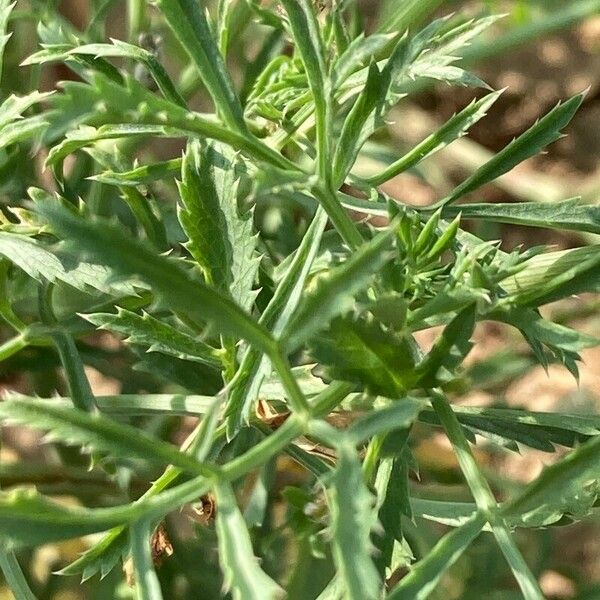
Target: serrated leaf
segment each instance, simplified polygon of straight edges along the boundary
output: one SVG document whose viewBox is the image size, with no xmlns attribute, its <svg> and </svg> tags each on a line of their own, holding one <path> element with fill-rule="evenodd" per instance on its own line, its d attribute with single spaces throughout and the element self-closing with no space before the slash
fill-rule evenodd
<svg viewBox="0 0 600 600">
<path fill-rule="evenodd" d="M 330 377 L 344 381 L 350 381 L 361 385 L 369 392 L 393 398 L 401 396 L 416 382 L 414 369 L 417 358 L 414 353 L 411 340 L 384 329 L 374 320 L 338 318 L 331 322 L 329 329 L 311 344 L 311 353 Z"/>
<path fill-rule="evenodd" d="M 307 293 L 300 304 L 296 313 L 282 333 L 281 338 L 288 352 L 294 351 L 315 333 L 326 326 L 333 318 L 346 312 L 352 307 L 354 296 L 366 287 L 373 276 L 390 258 L 388 251 L 394 235 L 394 227 L 378 234 L 370 241 L 361 246 L 345 263 L 332 269 L 324 276 L 319 279 L 315 289 Z"/>
<path fill-rule="evenodd" d="M 300 301 L 305 282 L 319 248 L 324 230 L 328 221 L 326 212 L 320 206 L 292 259 L 273 296 L 260 318 L 260 322 L 276 335 L 280 334 L 292 317 Z M 270 360 L 254 348 L 249 348 L 241 361 L 238 374 L 240 378 L 231 393 L 228 405 L 228 435 L 232 436 L 249 418 L 252 405 L 258 396 L 265 378 L 270 375 L 271 367 Z"/>
<path fill-rule="evenodd" d="M 577 293 L 600 291 L 600 245 L 547 253 L 537 255 L 526 262 L 524 268 L 517 273 L 501 281 L 502 287 L 511 295 L 511 299 L 517 304 L 523 306 L 539 306 Z"/>
<path fill-rule="evenodd" d="M 538 154 L 542 149 L 560 138 L 562 129 L 566 127 L 583 101 L 583 94 L 575 96 L 563 103 L 559 104 L 523 134 L 514 140 L 456 188 L 439 203 L 443 205 L 450 204 L 463 196 L 496 179 L 527 159 Z"/>
<path fill-rule="evenodd" d="M 0 492 L 0 547 L 5 550 L 17 550 L 22 548 L 39 546 L 43 544 L 82 536 L 111 528 L 121 523 L 123 519 L 120 515 L 114 514 L 109 510 L 100 514 L 94 511 L 70 508 L 48 500 L 33 490 L 16 490 L 9 492 Z"/>
<path fill-rule="evenodd" d="M 190 473 L 199 474 L 212 473 L 206 467 L 192 458 L 180 452 L 176 448 L 133 427 L 115 422 L 98 414 L 91 415 L 82 411 L 71 410 L 54 405 L 50 400 L 17 399 L 0 402 L 0 418 L 5 422 L 22 425 L 47 432 L 46 439 L 58 440 L 71 445 L 80 445 L 84 448 L 105 452 L 120 457 L 134 457 L 164 466 L 172 464 L 181 468 Z"/>
<path fill-rule="evenodd" d="M 355 38 L 334 63 L 331 76 L 333 84 L 341 84 L 351 75 L 356 71 L 369 65 L 377 56 L 381 52 L 392 43 L 397 34 L 392 33 L 388 34 L 374 34 L 366 37 L 362 34 Z"/>
<path fill-rule="evenodd" d="M 549 514 L 554 514 L 558 511 L 568 508 L 578 501 L 587 484 L 597 481 L 600 474 L 600 437 L 596 437 L 571 452 L 558 462 L 544 469 L 539 477 L 527 486 L 524 491 L 502 506 L 501 513 L 503 517 L 508 518 L 518 517 L 526 522 L 532 519 L 537 520 Z"/>
<path fill-rule="evenodd" d="M 96 57 L 119 57 L 131 59 L 144 64 L 154 79 L 158 87 L 165 97 L 167 99 L 186 108 L 186 103 L 177 90 L 164 68 L 153 53 L 141 47 L 119 40 L 111 38 L 112 44 L 104 44 L 100 43 L 90 44 L 75 47 L 67 52 L 65 56 L 78 55 L 92 55 Z"/>
<path fill-rule="evenodd" d="M 282 590 L 259 566 L 252 547 L 251 539 L 242 514 L 238 507 L 236 499 L 231 486 L 227 483 L 219 483 L 215 489 L 216 502 L 218 507 L 216 519 L 216 526 L 219 544 L 219 558 L 227 589 L 231 591 L 234 600 L 270 600 L 281 597 Z"/>
<path fill-rule="evenodd" d="M 207 281 L 225 291 L 229 291 L 236 302 L 247 310 L 252 306 L 255 295 L 252 290 L 259 262 L 255 255 L 256 241 L 251 213 L 242 216 L 238 215 L 237 196 L 239 176 L 236 172 L 236 154 L 224 145 L 209 144 L 201 145 L 193 141 L 188 147 L 182 167 L 182 181 L 179 186 L 182 206 L 179 212 L 179 220 L 190 241 L 185 245 L 203 270 Z"/>
<path fill-rule="evenodd" d="M 88 179 L 110 185 L 135 187 L 144 185 L 148 185 L 156 181 L 172 179 L 181 173 L 182 159 L 178 158 L 160 162 L 143 165 L 127 171 L 120 172 L 111 170 L 107 170 Z"/>
<path fill-rule="evenodd" d="M 447 534 L 437 543 L 421 561 L 414 566 L 411 570 L 387 596 L 388 600 L 426 600 L 437 585 L 446 570 L 456 562 L 471 543 L 480 533 L 485 523 L 485 518 L 477 514 L 463 525 Z"/>
<path fill-rule="evenodd" d="M 457 314 L 454 318 L 446 327 L 430 351 L 418 366 L 417 371 L 420 385 L 428 388 L 435 387 L 452 375 L 455 368 L 460 365 L 472 347 L 470 340 L 474 330 L 476 310 L 475 305 L 470 305 Z"/>
<path fill-rule="evenodd" d="M 12 11 L 16 4 L 16 1 L 11 3 L 9 0 L 1 0 L 0 5 L 0 78 L 2 74 L 2 70 L 4 50 L 9 39 L 10 39 L 11 35 L 6 33 L 10 16 Z"/>
<path fill-rule="evenodd" d="M 213 99 L 217 110 L 229 127 L 241 132 L 245 132 L 246 128 L 241 105 L 237 97 L 232 83 L 201 6 L 194 0 L 155 0 L 156 4 L 164 15 L 168 24 L 196 67 L 199 75 Z"/>
<path fill-rule="evenodd" d="M 529 202 L 504 204 L 500 203 L 480 204 L 467 204 L 459 206 L 447 206 L 442 213 L 444 217 L 454 216 L 460 213 L 464 219 L 483 219 L 487 221 L 555 229 L 579 231 L 600 234 L 600 205 L 583 204 L 579 198 L 573 198 L 559 202 L 545 203 Z"/>
<path fill-rule="evenodd" d="M 204 321 L 209 321 L 216 325 L 220 331 L 244 339 L 254 344 L 268 354 L 273 351 L 274 341 L 267 331 L 230 299 L 217 290 L 194 279 L 175 261 L 165 256 L 158 255 L 155 250 L 146 244 L 133 239 L 121 228 L 103 221 L 84 220 L 61 207 L 38 206 L 38 210 L 48 220 L 55 231 L 77 246 L 79 251 L 112 268 L 120 275 L 139 277 L 148 283 L 154 291 L 169 307 Z"/>
<path fill-rule="evenodd" d="M 347 440 L 338 446 L 338 458 L 337 465 L 330 479 L 327 496 L 330 509 L 330 521 L 334 559 L 338 570 L 339 580 L 343 590 L 343 597 L 352 600 L 367 600 L 379 598 L 379 576 L 371 555 L 372 545 L 370 539 L 370 531 L 375 522 L 374 499 L 365 484 L 360 461 L 352 444 Z"/>
<path fill-rule="evenodd" d="M 394 430 L 407 428 L 414 422 L 425 405 L 425 401 L 419 399 L 407 398 L 403 398 L 384 408 L 373 410 L 357 421 L 353 423 L 347 431 L 347 434 L 354 444 L 357 445 L 366 441 L 377 435 L 383 434 Z"/>
<path fill-rule="evenodd" d="M 116 313 L 97 313 L 81 315 L 87 320 L 99 328 L 127 336 L 126 342 L 133 344 L 139 344 L 148 347 L 148 352 L 158 352 L 171 355 L 181 359 L 202 363 L 208 366 L 217 368 L 221 365 L 214 349 L 200 340 L 196 339 L 162 320 L 157 319 L 145 312 L 141 316 L 125 309 L 118 308 Z"/>
<path fill-rule="evenodd" d="M 0 253 L 28 274 L 32 278 L 42 282 L 46 281 L 52 283 L 58 282 L 69 285 L 84 292 L 89 292 L 94 289 L 104 293 L 128 295 L 135 294 L 135 288 L 129 284 L 110 283 L 111 271 L 104 267 L 82 262 L 77 262 L 68 255 L 62 256 L 50 251 L 40 242 L 34 239 L 23 235 L 6 232 L 0 232 Z"/>
<path fill-rule="evenodd" d="M 417 145 L 404 156 L 384 170 L 381 174 L 368 178 L 370 184 L 376 186 L 415 166 L 423 160 L 442 149 L 455 140 L 464 136 L 471 127 L 487 114 L 490 107 L 498 98 L 502 91 L 492 93 L 477 101 L 474 101 L 460 112 L 452 117 L 439 129 Z"/>
</svg>

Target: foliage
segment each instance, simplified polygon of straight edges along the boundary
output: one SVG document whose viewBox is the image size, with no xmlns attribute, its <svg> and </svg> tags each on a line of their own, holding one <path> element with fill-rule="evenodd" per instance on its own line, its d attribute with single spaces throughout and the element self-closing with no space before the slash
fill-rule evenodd
<svg viewBox="0 0 600 600">
<path fill-rule="evenodd" d="M 468 133 L 500 97 L 501 91 L 479 96 L 420 143 L 367 178 L 358 169 L 372 138 L 384 139 L 388 112 L 417 88 L 435 81 L 475 88 L 488 85 L 456 63 L 474 39 L 497 21 L 488 15 L 467 22 L 456 15 L 421 24 L 443 1 L 386 3 L 386 26 L 369 36 L 360 29 L 359 10 L 353 1 L 220 1 L 214 11 L 194 0 L 129 1 L 130 40 L 106 40 L 103 19 L 112 2 L 97 2 L 95 15 L 84 32 L 74 29 L 50 3 L 18 11 L 0 0 L 0 30 L 38 18 L 40 50 L 20 59 L 33 76 L 28 93 L 5 95 L 0 108 L 1 167 L 46 154 L 46 177 L 24 170 L 22 181 L 2 183 L 4 214 L 0 223 L 0 314 L 7 339 L 0 347 L 5 373 L 28 373 L 30 385 L 0 402 L 0 422 L 42 431 L 65 478 L 86 483 L 57 490 L 40 475 L 38 489 L 0 491 L 0 567 L 17 598 L 35 598 L 15 554 L 49 543 L 103 532 L 80 557 L 61 569 L 60 576 L 107 577 L 122 558 L 129 567 L 137 598 L 216 597 L 223 589 L 234 598 L 426 598 L 485 530 L 491 532 L 526 600 L 542 599 L 542 592 L 513 535 L 515 529 L 537 529 L 586 516 L 598 502 L 599 417 L 453 406 L 451 396 L 465 384 L 465 364 L 476 326 L 486 321 L 507 324 L 518 330 L 531 350 L 525 365 L 561 363 L 576 376 L 580 353 L 600 340 L 542 317 L 539 307 L 575 294 L 600 291 L 600 249 L 595 245 L 558 251 L 544 247 L 507 251 L 465 229 L 464 218 L 594 234 L 600 233 L 600 209 L 572 198 L 551 205 L 456 203 L 546 148 L 563 134 L 584 98 L 582 93 L 562 102 L 431 207 L 417 208 L 389 197 L 379 187 Z M 534 482 L 499 502 L 473 452 L 476 436 L 502 448 L 571 449 Z M 441 427 L 450 441 L 473 501 L 459 502 L 422 497 L 410 474 L 418 468 L 412 449 L 423 433 Z M 51 94 L 35 91 L 36 72 L 58 61 L 75 76 Z M 423 554 L 409 532 L 426 528 L 427 519 L 451 527 Z M 121 394 L 96 397 L 88 380 L 89 366 L 120 382 Z M 285 455 L 300 466 L 300 481 L 282 491 L 275 476 Z M 240 76 L 228 71 L 228 54 L 243 53 L 250 37 L 258 47 Z M 173 443 L 183 415 L 201 418 L 180 448 Z M 197 518 L 186 540 L 172 523 L 184 507 Z M 180 561 L 162 565 L 165 521 Z M 416 331 L 442 326 L 427 352 L 416 343 Z M 169 57 L 147 42 L 164 33 Z M 198 112 L 194 93 L 213 102 L 209 113 Z M 59 499 L 62 492 L 76 497 L 75 507 Z M 298 559 L 282 560 L 283 546 Z"/>
</svg>

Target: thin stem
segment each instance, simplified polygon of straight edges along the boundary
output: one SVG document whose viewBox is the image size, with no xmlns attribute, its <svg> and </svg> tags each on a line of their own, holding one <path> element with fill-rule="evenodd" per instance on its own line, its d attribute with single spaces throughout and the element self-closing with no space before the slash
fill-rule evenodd
<svg viewBox="0 0 600 600">
<path fill-rule="evenodd" d="M 138 44 L 139 35 L 148 28 L 148 21 L 146 11 L 146 0 L 128 0 L 127 4 L 128 26 L 128 33 L 129 41 L 134 44 Z"/>
<path fill-rule="evenodd" d="M 483 476 L 471 451 L 468 441 L 456 416 L 450 405 L 442 394 L 436 391 L 431 391 L 431 402 L 453 447 L 462 471 L 480 512 L 490 524 L 497 542 L 514 574 L 517 581 L 526 600 L 543 600 L 544 597 L 535 578 L 524 560 L 520 551 L 516 545 L 505 522 L 498 513 L 498 505 L 487 482 Z"/>
<path fill-rule="evenodd" d="M 291 369 L 289 362 L 278 347 L 277 350 L 269 355 L 273 367 L 277 372 L 288 397 L 290 406 L 295 413 L 306 416 L 310 415 L 310 406 L 295 378 Z"/>
<path fill-rule="evenodd" d="M 131 526 L 130 533 L 131 552 L 135 576 L 135 581 L 136 597 L 140 600 L 162 600 L 162 594 L 159 581 L 154 568 L 151 552 L 150 541 L 153 528 L 151 524 L 146 519 L 135 523 Z"/>
<path fill-rule="evenodd" d="M 0 362 L 6 360 L 10 357 L 18 352 L 22 349 L 29 345 L 23 334 L 20 334 L 3 343 L 0 347 Z"/>
<path fill-rule="evenodd" d="M 336 193 L 331 190 L 331 188 L 323 185 L 317 185 L 312 190 L 314 194 L 320 202 L 326 211 L 332 223 L 344 241 L 352 250 L 356 250 L 363 242 L 362 236 L 347 212 L 342 206 L 337 197 Z"/>
<path fill-rule="evenodd" d="M 18 600 L 37 600 L 30 588 L 21 568 L 13 552 L 0 551 L 0 569 L 2 572 L 10 590 Z"/>
</svg>

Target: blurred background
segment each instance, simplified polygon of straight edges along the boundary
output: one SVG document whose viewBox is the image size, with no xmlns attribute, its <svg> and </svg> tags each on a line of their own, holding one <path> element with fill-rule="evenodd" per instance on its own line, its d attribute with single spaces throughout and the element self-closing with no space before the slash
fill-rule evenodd
<svg viewBox="0 0 600 600">
<path fill-rule="evenodd" d="M 600 1 L 580 0 L 361 0 L 361 9 L 368 31 L 397 22 L 414 30 L 433 17 L 456 12 L 467 15 L 502 14 L 506 15 L 467 50 L 463 63 L 495 89 L 507 88 L 500 99 L 468 135 L 409 172 L 386 184 L 385 191 L 404 203 L 425 205 L 441 197 L 562 99 L 587 89 L 585 101 L 563 137 L 542 155 L 523 164 L 478 194 L 481 202 L 530 201 L 551 202 L 576 196 L 600 204 Z M 521 407 L 537 411 L 558 411 L 587 414 L 600 412 L 600 348 L 584 351 L 579 383 L 566 369 L 552 364 L 547 371 L 535 364 L 527 347 L 514 332 L 496 323 L 480 325 L 461 389 L 455 391 L 455 401 L 464 405 Z M 18 68 L 20 61 L 37 49 L 35 29 L 51 7 L 57 5 L 65 20 L 97 42 L 106 36 L 135 41 L 146 31 L 169 59 L 166 65 L 196 108 L 211 109 L 193 73 L 185 68 L 183 55 L 155 12 L 135 22 L 129 17 L 125 0 L 73 0 L 43 2 L 18 0 L 1 83 L 2 96 L 39 89 L 52 90 L 59 81 L 76 77 L 67 67 Z M 600 599 L 600 518 L 591 516 L 578 523 L 518 534 L 519 542 L 548 599 Z M 473 100 L 474 90 L 435 84 L 418 90 L 394 110 L 392 124 L 372 155 L 386 151 L 398 155 Z M 97 577 L 81 586 L 76 578 L 62 578 L 49 575 L 76 558 L 88 545 L 75 541 L 39 549 L 21 557 L 40 600 L 88 600 L 133 597 L 130 588 L 118 583 L 121 573 L 113 572 L 100 583 Z M 496 544 L 483 535 L 456 564 L 432 598 L 457 599 L 481 598 L 508 599 L 520 597 Z M 13 430 L 5 437 L 0 468 L 0 487 L 38 484 L 39 490 L 75 501 L 81 493 L 102 502 L 99 486 L 107 485 L 92 473 L 77 480 L 46 466 L 28 473 L 10 467 L 19 456 L 40 465 L 45 459 L 33 433 Z M 453 453 L 444 438 L 425 431 L 416 437 L 415 454 L 420 466 L 419 495 L 468 501 Z M 479 444 L 475 450 L 499 497 L 519 490 L 564 451 L 558 447 L 554 453 L 527 449 L 510 453 L 491 444 Z M 61 375 L 50 355 L 18 356 L 0 364 L 0 386 L 45 396 L 62 387 Z M 194 536 L 187 531 L 172 534 L 176 560 L 196 571 L 208 598 L 219 598 L 219 584 L 210 526 L 193 522 Z M 549 244 L 562 249 L 600 241 L 592 238 L 508 225 L 479 223 L 472 225 L 477 234 L 488 239 L 502 239 L 504 249 Z M 553 319 L 594 335 L 600 335 L 600 302 L 597 296 L 584 296 L 546 306 L 543 311 Z M 120 393 L 123 384 L 106 365 L 101 350 L 119 350 L 118 342 L 103 336 L 90 336 L 84 354 L 95 393 Z M 43 150 L 29 163 L 28 170 L 15 172 L 5 160 L 0 169 L 2 206 L 24 199 L 26 188 L 34 183 L 52 185 L 41 169 Z M 256 214 L 267 228 L 271 218 L 290 225 L 273 231 L 283 244 L 294 244 L 303 231 L 287 208 L 276 203 Z M 233 74 L 240 73 L 254 60 L 255 43 L 265 33 L 249 27 L 241 44 L 234 37 L 229 61 Z M 407 531 L 414 551 L 425 552 L 445 529 L 433 523 L 418 522 Z M 282 551 L 288 560 L 298 559 L 272 531 L 257 532 L 257 541 L 274 563 L 265 568 L 275 570 Z M 165 559 L 160 575 L 174 598 L 190 598 L 173 560 Z M 303 474 L 290 463 L 282 463 L 274 491 L 302 483 Z M 181 151 L 177 141 L 164 141 L 146 151 L 160 158 L 176 157 Z M 161 382 L 135 373 L 128 384 L 161 392 Z M 306 572 L 316 589 L 328 576 L 310 562 Z M 438 331 L 425 331 L 418 340 L 425 346 L 433 341 Z M 180 423 L 167 430 L 173 441 L 183 437 Z M 0 600 L 13 598 L 0 582 Z M 281 508 L 275 495 L 271 506 L 274 514 Z M 39 368 L 23 376 L 34 360 Z M 160 191 L 168 200 L 174 190 Z"/>
</svg>

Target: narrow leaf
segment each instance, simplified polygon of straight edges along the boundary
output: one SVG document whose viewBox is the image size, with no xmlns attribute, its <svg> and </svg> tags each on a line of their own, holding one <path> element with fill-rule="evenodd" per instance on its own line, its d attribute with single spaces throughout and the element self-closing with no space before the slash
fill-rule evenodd
<svg viewBox="0 0 600 600">
<path fill-rule="evenodd" d="M 219 556 L 221 567 L 225 577 L 225 585 L 231 592 L 234 600 L 270 600 L 281 597 L 280 588 L 259 566 L 252 547 L 251 539 L 242 514 L 238 507 L 236 499 L 231 486 L 226 483 L 219 483 L 215 489 L 216 500 L 218 508 L 216 522 L 219 544 Z"/>
<path fill-rule="evenodd" d="M 528 158 L 536 155 L 544 148 L 560 138 L 562 129 L 566 127 L 583 101 L 583 95 L 580 94 L 557 106 L 543 117 L 527 131 L 513 141 L 460 185 L 448 196 L 439 203 L 443 205 L 452 203 L 461 197 L 498 178 Z"/>
</svg>

